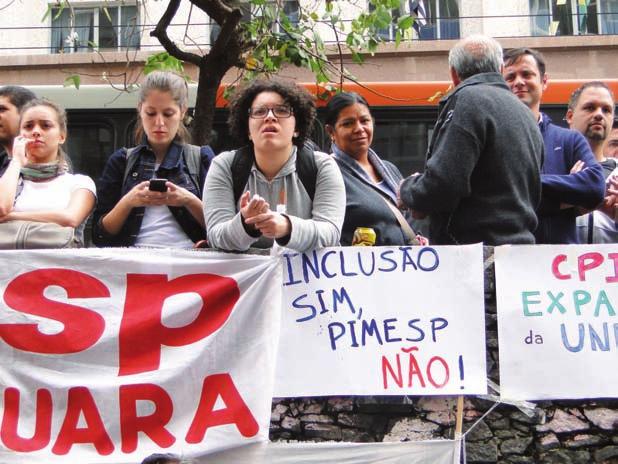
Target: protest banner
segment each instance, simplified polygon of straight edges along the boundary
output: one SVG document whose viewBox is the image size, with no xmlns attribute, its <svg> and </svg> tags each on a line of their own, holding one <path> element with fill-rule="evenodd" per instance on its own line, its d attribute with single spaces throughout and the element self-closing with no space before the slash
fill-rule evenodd
<svg viewBox="0 0 618 464">
<path fill-rule="evenodd" d="M 288 443 L 274 442 L 253 444 L 228 450 L 195 460 L 195 464 L 307 464 L 330 463 L 363 464 L 459 464 L 461 440 L 426 440 L 424 441 L 365 443 L 325 442 L 321 443 Z"/>
<path fill-rule="evenodd" d="M 351 395 L 442 395 L 486 393 L 485 340 L 482 245 L 454 247 L 352 247 L 327 249 L 300 254 L 290 253 L 284 255 L 282 327 L 275 391 L 276 397 Z"/>
<path fill-rule="evenodd" d="M 278 260 L 263 256 L 229 255 L 177 251 L 124 249 L 116 250 L 45 251 L 0 252 L 0 364 L 1 400 L 0 460 L 3 464 L 136 463 L 152 452 L 176 452 L 190 457 L 268 439 L 281 295 L 281 268 Z"/>
<path fill-rule="evenodd" d="M 615 314 L 618 303 L 618 247 L 614 245 L 589 245 L 555 246 L 503 246 L 495 249 L 495 256 L 501 396 L 506 399 L 526 400 L 618 397 L 618 368 L 618 319 Z"/>
</svg>

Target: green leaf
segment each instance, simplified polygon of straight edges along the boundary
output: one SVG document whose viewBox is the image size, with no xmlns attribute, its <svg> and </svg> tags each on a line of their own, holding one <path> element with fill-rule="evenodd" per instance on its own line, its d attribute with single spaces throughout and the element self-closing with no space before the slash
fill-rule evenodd
<svg viewBox="0 0 618 464">
<path fill-rule="evenodd" d="M 406 30 L 411 28 L 412 27 L 414 23 L 414 19 L 412 16 L 408 15 L 404 15 L 398 19 L 397 27 L 402 30 Z"/>
<path fill-rule="evenodd" d="M 63 84 L 64 87 L 69 87 L 73 86 L 77 89 L 79 89 L 81 83 L 81 79 L 80 75 L 75 74 L 75 75 L 68 76 L 65 80 Z"/>
<path fill-rule="evenodd" d="M 362 64 L 364 61 L 364 59 L 361 54 L 355 51 L 352 51 L 352 57 L 353 61 L 357 64 Z"/>
<path fill-rule="evenodd" d="M 401 41 L 402 37 L 401 31 L 399 28 L 397 31 L 396 29 L 395 39 L 395 43 L 396 47 L 398 47 Z"/>
<path fill-rule="evenodd" d="M 52 6 L 53 5 L 49 4 L 47 5 L 47 9 L 40 21 L 43 22 L 51 15 L 52 11 Z"/>
<path fill-rule="evenodd" d="M 109 22 L 112 23 L 112 20 L 109 12 L 107 8 L 105 6 L 101 8 L 103 11 Z"/>
<path fill-rule="evenodd" d="M 378 42 L 373 38 L 372 38 L 367 41 L 367 48 L 372 54 L 377 50 Z"/>
<path fill-rule="evenodd" d="M 60 3 L 57 13 L 53 16 L 53 20 L 57 20 L 61 15 L 63 11 L 66 7 L 67 5 L 65 1 L 61 2 L 63 3 Z M 51 10 L 51 6 L 50 4 L 50 8 Z"/>
<path fill-rule="evenodd" d="M 148 57 L 144 66 L 144 75 L 154 71 L 172 71 L 180 74 L 184 74 L 184 67 L 182 61 L 181 61 L 165 52 L 159 52 Z"/>
<path fill-rule="evenodd" d="M 375 27 L 378 28 L 386 28 L 390 25 L 392 20 L 392 16 L 390 12 L 389 11 L 385 9 L 380 9 L 382 10 L 376 10 L 376 16 Z"/>
</svg>

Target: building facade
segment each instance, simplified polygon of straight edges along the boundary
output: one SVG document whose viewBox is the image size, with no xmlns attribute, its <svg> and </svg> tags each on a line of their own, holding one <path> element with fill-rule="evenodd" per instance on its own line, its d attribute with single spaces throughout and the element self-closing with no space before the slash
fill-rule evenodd
<svg viewBox="0 0 618 464">
<path fill-rule="evenodd" d="M 361 65 L 356 65 L 350 55 L 343 56 L 344 66 L 362 82 L 378 82 L 385 86 L 405 85 L 401 106 L 392 102 L 372 103 L 376 126 L 372 147 L 383 157 L 395 163 L 404 174 L 423 170 L 426 150 L 437 114 L 437 99 L 429 101 L 438 88 L 446 90 L 449 78 L 447 60 L 448 52 L 456 40 L 473 33 L 482 33 L 496 37 L 505 48 L 525 46 L 539 49 L 545 54 L 550 79 L 615 79 L 618 75 L 617 48 L 618 0 L 422 0 L 405 0 L 393 12 L 394 18 L 416 12 L 419 17 L 416 29 L 395 46 L 395 27 L 386 27 L 380 32 L 385 42 Z M 36 93 L 50 98 L 67 108 L 69 119 L 68 149 L 77 170 L 98 178 L 109 154 L 119 147 L 133 145 L 136 95 L 113 91 L 111 84 L 119 88 L 141 81 L 144 62 L 150 54 L 163 50 L 158 41 L 149 34 L 165 11 L 168 2 L 151 0 L 71 0 L 73 11 L 58 8 L 53 0 L 15 0 L 0 11 L 0 84 L 32 85 Z M 194 52 L 207 51 L 218 27 L 200 10 L 184 0 L 167 32 L 177 44 Z M 227 131 L 226 112 L 219 109 L 215 115 L 213 146 L 216 151 L 236 147 Z M 342 17 L 348 22 L 369 7 L 368 3 L 341 1 Z M 314 76 L 307 70 L 288 66 L 280 74 L 305 82 L 314 82 Z M 298 0 L 277 0 L 291 22 L 299 18 Z M 557 121 L 562 120 L 566 109 L 564 96 L 545 109 Z M 328 150 L 328 138 L 322 125 L 318 123 L 312 137 L 324 150 Z M 80 74 L 82 86 L 79 90 L 61 88 L 65 78 Z M 335 39 L 328 25 L 318 24 L 319 34 L 326 43 Z M 300 7 L 324 8 L 325 2 L 301 0 Z M 237 70 L 231 70 L 223 81 L 229 83 L 237 79 Z M 194 80 L 198 72 L 191 64 L 184 68 Z M 241 2 L 241 9 L 246 18 L 253 13 Z M 191 102 L 195 101 L 195 86 L 190 86 Z M 332 59 L 339 59 L 334 45 Z"/>
<path fill-rule="evenodd" d="M 505 3 L 492 0 L 431 0 L 417 1 L 403 0 L 399 9 L 392 10 L 395 17 L 421 10 L 417 31 L 407 36 L 397 48 L 394 43 L 394 27 L 386 28 L 380 33 L 385 41 L 364 66 L 357 66 L 347 57 L 347 67 L 362 81 L 416 81 L 448 79 L 445 58 L 454 40 L 476 32 L 498 38 L 505 48 L 524 46 L 538 48 L 546 54 L 550 76 L 557 78 L 610 78 L 618 76 L 618 63 L 614 58 L 618 40 L 618 0 L 513 0 Z M 55 6 L 57 2 L 41 0 L 26 1 L 11 2 L 0 15 L 0 82 L 33 85 L 62 84 L 67 75 L 80 74 L 85 84 L 99 84 L 109 80 L 123 81 L 137 73 L 150 53 L 161 50 L 161 46 L 149 33 L 165 11 L 166 2 L 150 0 L 129 0 L 109 1 L 71 0 L 73 11 Z M 202 11 L 185 0 L 169 29 L 169 36 L 178 44 L 193 50 L 207 50 L 218 27 Z M 340 2 L 345 19 L 351 20 L 368 6 L 361 3 Z M 291 21 L 297 20 L 299 11 L 298 0 L 278 0 Z M 308 71 L 290 68 L 284 74 L 310 82 L 313 77 Z M 333 31 L 326 25 L 319 25 L 319 32 L 326 44 L 334 39 Z M 301 1 L 301 6 L 324 8 L 323 2 Z M 195 76 L 195 70 L 188 66 L 188 73 Z M 247 8 L 242 8 L 246 16 L 250 14 Z M 233 80 L 236 73 L 232 73 L 227 80 Z"/>
</svg>

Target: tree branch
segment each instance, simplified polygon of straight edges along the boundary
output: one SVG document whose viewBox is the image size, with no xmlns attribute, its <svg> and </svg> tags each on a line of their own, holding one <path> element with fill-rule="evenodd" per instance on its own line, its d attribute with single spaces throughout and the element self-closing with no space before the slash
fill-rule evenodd
<svg viewBox="0 0 618 464">
<path fill-rule="evenodd" d="M 226 14 L 225 14 L 223 22 L 221 25 L 221 30 L 215 42 L 211 47 L 209 55 L 213 56 L 218 56 L 225 52 L 227 46 L 232 36 L 242 17 L 242 11 L 238 8 L 233 8 Z"/>
<path fill-rule="evenodd" d="M 167 8 L 154 30 L 150 32 L 150 36 L 157 38 L 161 44 L 169 54 L 180 60 L 199 66 L 202 59 L 202 57 L 196 54 L 183 51 L 170 39 L 167 33 L 167 29 L 178 10 L 180 4 L 180 0 L 170 0 Z"/>
<path fill-rule="evenodd" d="M 191 3 L 195 5 L 199 8 L 207 13 L 210 18 L 211 18 L 220 25 L 224 23 L 226 16 L 232 12 L 232 7 L 228 6 L 223 1 L 219 0 L 191 0 Z"/>
</svg>

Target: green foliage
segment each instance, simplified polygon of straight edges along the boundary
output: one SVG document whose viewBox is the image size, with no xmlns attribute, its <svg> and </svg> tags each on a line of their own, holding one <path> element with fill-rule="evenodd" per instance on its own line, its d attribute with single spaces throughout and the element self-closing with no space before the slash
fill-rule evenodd
<svg viewBox="0 0 618 464">
<path fill-rule="evenodd" d="M 80 75 L 76 74 L 75 75 L 71 75 L 66 78 L 63 84 L 64 87 L 69 87 L 73 86 L 77 89 L 79 89 L 81 83 L 81 79 Z"/>
<path fill-rule="evenodd" d="M 112 23 L 112 19 L 107 7 L 106 8 L 105 6 L 101 8 L 106 17 L 110 23 Z"/>
<path fill-rule="evenodd" d="M 190 77 L 185 73 L 183 63 L 182 61 L 172 56 L 166 52 L 159 52 L 148 57 L 144 66 L 144 74 L 148 74 L 154 71 L 172 71 L 186 79 L 184 80 L 190 81 Z"/>
<path fill-rule="evenodd" d="M 51 16 L 54 8 L 58 8 L 58 10 L 53 17 L 54 20 L 58 19 L 62 13 L 64 9 L 70 6 L 67 0 L 63 0 L 59 2 L 52 4 L 48 4 L 46 11 L 41 19 L 41 22 L 45 22 L 47 18 Z"/>
<path fill-rule="evenodd" d="M 354 63 L 361 64 L 365 61 L 364 54 L 372 54 L 376 52 L 383 41 L 380 31 L 393 26 L 395 33 L 395 44 L 399 45 L 401 41 L 410 36 L 414 20 L 413 16 L 405 15 L 394 21 L 393 10 L 400 7 L 400 0 L 370 0 L 371 11 L 363 11 L 357 2 L 344 0 L 323 2 L 315 2 L 309 11 L 301 5 L 297 22 L 292 22 L 285 13 L 280 3 L 272 0 L 249 0 L 253 20 L 240 24 L 246 41 L 252 45 L 252 50 L 245 58 L 245 67 L 242 77 L 250 79 L 260 74 L 275 74 L 286 64 L 290 64 L 308 69 L 314 74 L 318 84 L 338 81 L 342 78 L 354 78 L 343 66 L 343 56 L 339 56 L 339 65 L 331 59 L 333 53 L 341 52 L 351 57 Z M 358 15 L 353 18 L 346 17 L 344 4 L 349 12 L 350 5 L 356 5 Z M 336 37 L 338 42 L 325 43 L 322 37 L 326 32 Z"/>
</svg>

